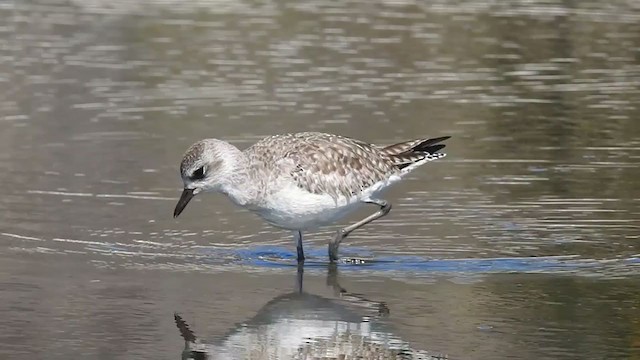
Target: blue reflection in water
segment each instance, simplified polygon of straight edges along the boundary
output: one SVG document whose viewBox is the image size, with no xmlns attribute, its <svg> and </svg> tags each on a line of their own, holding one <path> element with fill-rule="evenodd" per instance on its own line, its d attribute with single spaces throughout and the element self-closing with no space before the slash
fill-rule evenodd
<svg viewBox="0 0 640 360">
<path fill-rule="evenodd" d="M 597 260 L 580 258 L 576 256 L 522 257 L 450 259 L 433 259 L 416 256 L 395 255 L 373 256 L 371 252 L 364 249 L 351 247 L 342 251 L 342 260 L 340 264 L 343 271 L 357 271 L 361 269 L 380 271 L 397 271 L 433 273 L 485 273 L 508 272 L 569 272 L 588 269 L 595 269 L 603 266 L 602 262 Z M 210 254 L 229 258 L 233 258 L 233 263 L 244 265 L 275 268 L 296 266 L 296 253 L 287 247 L 269 246 L 256 246 L 251 248 L 221 250 L 209 248 Z M 327 249 L 321 248 L 306 248 L 307 260 L 304 267 L 325 267 L 328 262 Z M 625 261 L 633 261 L 632 258 Z"/>
</svg>

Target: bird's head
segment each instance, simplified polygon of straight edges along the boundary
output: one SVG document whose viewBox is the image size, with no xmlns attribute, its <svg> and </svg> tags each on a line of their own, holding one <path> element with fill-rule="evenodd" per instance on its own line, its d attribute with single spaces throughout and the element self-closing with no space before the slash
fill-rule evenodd
<svg viewBox="0 0 640 360">
<path fill-rule="evenodd" d="M 174 218 L 179 216 L 191 199 L 199 193 L 204 192 L 213 192 L 220 191 L 233 177 L 236 170 L 237 158 L 240 151 L 234 146 L 224 141 L 216 139 L 205 139 L 197 142 L 190 146 L 184 155 L 180 165 L 180 172 L 184 187 L 182 194 L 174 210 Z"/>
</svg>

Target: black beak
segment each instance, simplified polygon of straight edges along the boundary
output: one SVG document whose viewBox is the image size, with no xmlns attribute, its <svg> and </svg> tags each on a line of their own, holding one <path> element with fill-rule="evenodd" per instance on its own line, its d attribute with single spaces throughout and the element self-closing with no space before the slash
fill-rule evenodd
<svg viewBox="0 0 640 360">
<path fill-rule="evenodd" d="M 174 210 L 174 218 L 177 218 L 181 213 L 187 205 L 191 199 L 195 196 L 194 194 L 194 190 L 192 189 L 184 189 L 178 202 Z"/>
</svg>

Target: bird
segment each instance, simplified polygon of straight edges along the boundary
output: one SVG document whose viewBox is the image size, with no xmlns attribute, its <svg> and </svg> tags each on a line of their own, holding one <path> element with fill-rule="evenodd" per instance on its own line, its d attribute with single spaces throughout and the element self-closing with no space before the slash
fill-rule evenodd
<svg viewBox="0 0 640 360">
<path fill-rule="evenodd" d="M 174 210 L 174 218 L 178 217 L 193 198 L 200 193 L 215 192 L 224 194 L 235 204 L 256 214 L 272 226 L 292 231 L 296 246 L 298 263 L 304 263 L 303 232 L 332 224 L 365 204 L 377 206 L 377 210 L 368 216 L 348 226 L 338 229 L 328 244 L 329 263 L 337 262 L 340 243 L 355 230 L 388 214 L 393 205 L 382 197 L 382 192 L 418 167 L 428 162 L 443 158 L 447 154 L 438 152 L 446 146 L 441 143 L 451 137 L 420 138 L 387 145 L 376 145 L 345 136 L 319 132 L 300 132 L 269 136 L 242 150 L 228 142 L 220 139 L 210 138 L 197 141 L 188 148 L 180 163 L 180 174 L 183 184 L 183 190 Z"/>
</svg>

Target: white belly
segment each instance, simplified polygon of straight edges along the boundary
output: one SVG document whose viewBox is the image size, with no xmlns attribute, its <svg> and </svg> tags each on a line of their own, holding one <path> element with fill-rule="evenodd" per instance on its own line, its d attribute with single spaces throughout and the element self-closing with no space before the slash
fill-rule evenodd
<svg viewBox="0 0 640 360">
<path fill-rule="evenodd" d="M 269 223 L 277 227 L 293 230 L 306 230 L 333 223 L 359 207 L 363 204 L 355 197 L 348 200 L 344 198 L 336 200 L 328 195 L 323 195 L 313 194 L 296 187 L 289 187 L 269 196 L 261 206 L 250 209 Z"/>
</svg>

